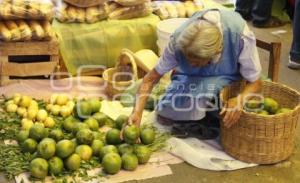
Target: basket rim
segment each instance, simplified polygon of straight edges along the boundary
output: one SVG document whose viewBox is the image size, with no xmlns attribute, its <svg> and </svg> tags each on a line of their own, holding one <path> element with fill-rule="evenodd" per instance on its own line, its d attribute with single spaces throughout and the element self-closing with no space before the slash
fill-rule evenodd
<svg viewBox="0 0 300 183">
<path fill-rule="evenodd" d="M 290 111 L 283 113 L 276 114 L 272 114 L 264 115 L 252 112 L 249 112 L 243 109 L 242 108 L 242 113 L 247 115 L 250 116 L 259 116 L 261 118 L 274 118 L 275 115 L 276 117 L 285 115 L 288 116 L 296 111 L 298 111 L 300 109 L 300 105 L 298 105 Z"/>
<path fill-rule="evenodd" d="M 284 88 L 293 92 L 297 95 L 298 95 L 298 103 L 291 111 L 283 113 L 267 115 L 261 115 L 256 113 L 245 111 L 247 110 L 242 109 L 242 113 L 249 116 L 255 116 L 263 118 L 273 118 L 275 116 L 280 116 L 287 115 L 287 116 L 299 110 L 300 112 L 300 92 L 284 84 L 271 81 L 270 81 L 265 80 L 261 82 L 270 83 L 277 86 Z M 223 97 L 223 93 L 225 88 L 223 88 L 220 93 L 219 95 L 222 102 L 224 102 Z M 230 86 L 229 84 L 227 87 Z"/>
<path fill-rule="evenodd" d="M 128 81 L 118 81 L 108 80 L 108 71 L 112 70 L 116 70 L 116 68 L 112 67 L 114 68 L 109 68 L 103 71 L 102 76 L 103 80 L 110 83 L 113 83 L 126 84 L 135 82 L 136 80 L 133 79 Z"/>
</svg>

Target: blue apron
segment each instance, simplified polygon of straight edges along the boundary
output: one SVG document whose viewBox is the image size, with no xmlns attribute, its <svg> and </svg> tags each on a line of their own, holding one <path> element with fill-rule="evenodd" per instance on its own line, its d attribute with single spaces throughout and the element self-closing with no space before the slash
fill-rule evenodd
<svg viewBox="0 0 300 183">
<path fill-rule="evenodd" d="M 240 16 L 240 15 L 234 12 L 225 10 L 217 10 L 220 12 L 221 22 L 223 30 L 223 48 L 221 57 L 219 63 L 212 63 L 204 67 L 200 67 L 196 68 L 189 65 L 184 55 L 175 43 L 181 33 L 190 23 L 199 19 L 208 11 L 214 11 L 212 10 L 207 10 L 205 11 L 197 12 L 172 35 L 170 40 L 175 49 L 175 55 L 178 62 L 179 63 L 174 72 L 171 78 L 171 84 L 167 89 L 165 94 L 160 101 L 156 109 L 159 115 L 175 120 L 199 120 L 204 117 L 207 110 L 207 103 L 213 99 L 216 100 L 221 89 L 232 82 L 240 79 L 238 58 L 242 48 L 241 37 L 240 37 L 245 25 L 245 21 Z"/>
</svg>

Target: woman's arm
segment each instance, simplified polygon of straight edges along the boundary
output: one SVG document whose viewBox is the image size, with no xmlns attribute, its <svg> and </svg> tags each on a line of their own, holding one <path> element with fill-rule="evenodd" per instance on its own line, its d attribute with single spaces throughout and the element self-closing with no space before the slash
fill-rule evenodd
<svg viewBox="0 0 300 183">
<path fill-rule="evenodd" d="M 139 88 L 138 92 L 136 96 L 136 100 L 133 112 L 129 118 L 129 123 L 134 124 L 139 127 L 140 125 L 141 120 L 143 111 L 146 104 L 148 98 L 154 86 L 158 83 L 162 76 L 154 69 L 148 73 L 143 79 L 141 86 Z"/>
<path fill-rule="evenodd" d="M 247 84 L 245 88 L 242 92 L 241 94 L 240 94 L 236 97 L 229 100 L 228 101 L 227 105 L 223 108 L 220 114 L 221 115 L 225 115 L 223 119 L 225 127 L 229 128 L 239 120 L 243 107 L 244 101 L 247 97 L 247 96 L 252 94 L 255 93 L 259 93 L 261 90 L 262 85 L 262 81 L 260 79 L 255 81 Z"/>
<path fill-rule="evenodd" d="M 242 49 L 238 61 L 240 65 L 240 73 L 248 82 L 245 88 L 241 94 L 237 97 L 230 99 L 225 107 L 221 111 L 220 115 L 224 115 L 223 121 L 225 126 L 229 128 L 238 121 L 242 112 L 243 107 L 244 99 L 246 99 L 247 95 L 260 92 L 262 84 L 261 80 L 259 79 L 261 74 L 261 70 L 262 70 L 258 53 L 256 45 L 256 39 L 254 33 L 250 30 L 246 24 L 243 31 L 242 35 L 241 40 Z"/>
</svg>

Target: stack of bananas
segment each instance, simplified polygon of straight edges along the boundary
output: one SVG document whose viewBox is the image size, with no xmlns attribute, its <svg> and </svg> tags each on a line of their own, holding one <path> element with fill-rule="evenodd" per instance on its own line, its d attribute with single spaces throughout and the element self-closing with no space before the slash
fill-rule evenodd
<svg viewBox="0 0 300 183">
<path fill-rule="evenodd" d="M 156 1 L 152 3 L 153 9 L 154 7 L 154 13 L 158 15 L 162 20 L 166 19 L 175 18 L 184 18 L 191 17 L 194 13 L 198 11 L 203 10 L 203 5 L 197 1 L 193 2 L 194 1 L 187 1 L 183 2 L 177 1 Z"/>
<path fill-rule="evenodd" d="M 54 12 L 54 8 L 51 0 L 2 0 L 0 3 L 0 41 L 10 42 L 17 41 L 30 41 L 34 40 L 39 41 L 46 40 L 50 40 L 54 37 L 54 33 L 51 27 L 50 21 L 53 19 Z"/>
<path fill-rule="evenodd" d="M 147 16 L 151 14 L 153 11 L 153 10 L 151 6 L 151 1 L 149 0 L 114 0 L 106 3 L 105 7 L 108 14 L 108 18 L 111 19 L 118 19 L 120 20 L 125 19 L 129 19 Z"/>
<path fill-rule="evenodd" d="M 59 22 L 70 23 L 94 23 L 98 21 L 103 20 L 107 18 L 107 14 L 105 11 L 104 5 L 95 6 L 91 7 L 84 8 L 73 6 L 67 3 L 60 3 L 58 6 L 58 11 L 56 15 L 57 20 L 61 21 Z"/>
</svg>

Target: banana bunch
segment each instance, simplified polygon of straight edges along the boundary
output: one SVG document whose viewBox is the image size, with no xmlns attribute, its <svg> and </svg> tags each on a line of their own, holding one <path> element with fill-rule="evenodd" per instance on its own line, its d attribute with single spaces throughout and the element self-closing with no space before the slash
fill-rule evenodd
<svg viewBox="0 0 300 183">
<path fill-rule="evenodd" d="M 203 5 L 199 3 L 196 3 L 192 1 L 179 2 L 179 1 L 174 2 L 164 1 L 157 1 L 152 3 L 152 5 L 154 9 L 154 13 L 158 15 L 161 19 L 180 18 L 182 18 L 191 17 L 195 12 L 203 10 Z"/>
<path fill-rule="evenodd" d="M 17 41 L 28 41 L 35 40 L 39 41 L 46 40 L 44 41 L 51 40 L 54 36 L 55 34 L 51 27 L 51 25 L 49 21 L 40 21 L 32 20 L 28 21 L 22 20 L 8 20 L 4 21 L 0 21 L 0 41 L 10 42 Z"/>
<path fill-rule="evenodd" d="M 50 20 L 53 18 L 54 14 L 54 8 L 53 4 L 51 0 L 3 0 L 1 1 L 0 2 L 0 19 L 6 20 L 17 19 L 21 19 L 40 20 Z"/>
<path fill-rule="evenodd" d="M 109 20 L 110 19 L 116 19 L 120 20 L 129 19 L 147 16 L 151 14 L 153 11 L 151 4 L 149 0 L 113 0 L 115 1 L 110 1 L 106 3 L 105 4 L 105 8 L 108 13 Z"/>
<path fill-rule="evenodd" d="M 57 14 L 56 13 L 56 17 L 60 22 L 71 23 L 94 23 L 96 22 L 107 18 L 107 14 L 103 6 L 97 6 L 85 8 L 80 8 L 64 3 L 62 3 Z"/>
</svg>

